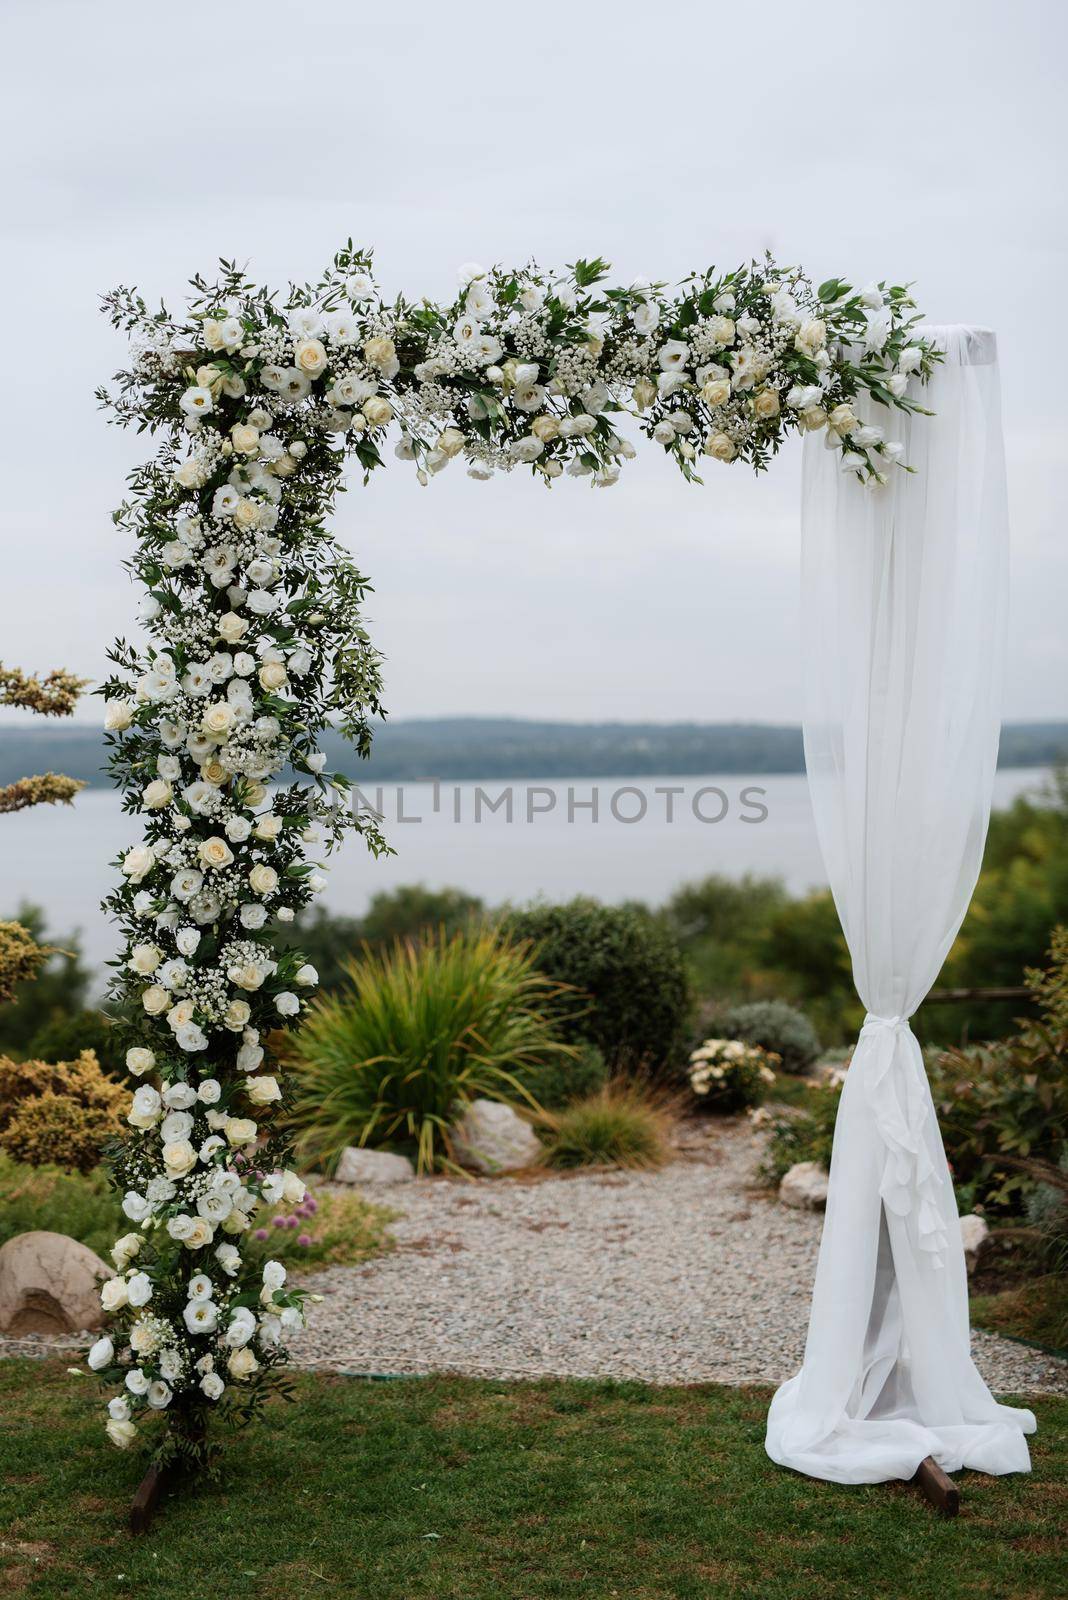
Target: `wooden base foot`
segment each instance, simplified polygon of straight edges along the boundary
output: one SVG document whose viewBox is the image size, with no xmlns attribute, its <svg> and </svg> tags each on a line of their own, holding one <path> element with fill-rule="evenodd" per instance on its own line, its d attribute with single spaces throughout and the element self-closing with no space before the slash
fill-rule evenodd
<svg viewBox="0 0 1068 1600">
<path fill-rule="evenodd" d="M 135 1535 L 141 1535 L 149 1530 L 161 1493 L 167 1479 L 166 1470 L 154 1465 L 149 1467 L 134 1496 L 130 1512 L 130 1530 Z"/>
<path fill-rule="evenodd" d="M 921 1462 L 913 1480 L 927 1500 L 945 1517 L 958 1516 L 960 1504 L 960 1493 L 955 1483 L 937 1464 L 931 1456 Z"/>
</svg>

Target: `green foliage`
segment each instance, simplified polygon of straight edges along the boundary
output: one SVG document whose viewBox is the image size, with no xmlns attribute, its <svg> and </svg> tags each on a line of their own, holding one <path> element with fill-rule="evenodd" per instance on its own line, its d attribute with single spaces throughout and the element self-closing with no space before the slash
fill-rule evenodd
<svg viewBox="0 0 1068 1600">
<path fill-rule="evenodd" d="M 545 1118 L 540 1132 L 545 1145 L 544 1161 L 552 1167 L 567 1169 L 590 1166 L 608 1166 L 643 1169 L 661 1166 L 669 1153 L 668 1134 L 671 1120 L 664 1106 L 639 1085 L 617 1081 Z"/>
<path fill-rule="evenodd" d="M 291 1207 L 283 1205 L 257 1217 L 257 1227 L 246 1236 L 246 1249 L 258 1251 L 264 1261 L 274 1258 L 292 1269 L 320 1265 L 356 1265 L 390 1247 L 388 1225 L 397 1213 L 366 1201 L 360 1194 L 323 1188 L 315 1192 L 309 1189 L 302 1204 Z"/>
<path fill-rule="evenodd" d="M 51 1165 L 31 1166 L 16 1161 L 0 1149 L 0 1245 L 20 1233 L 39 1230 L 58 1232 L 75 1238 L 107 1260 L 115 1238 L 124 1230 L 119 1195 L 111 1189 L 103 1171 L 99 1167 L 86 1174 L 67 1172 Z"/>
<path fill-rule="evenodd" d="M 843 1043 L 855 1036 L 863 1020 L 864 1010 L 856 995 L 848 950 L 830 890 L 818 890 L 787 903 L 771 916 L 759 946 L 759 962 L 766 975 L 766 987 L 804 1006 L 818 1034 L 830 1043 Z"/>
<path fill-rule="evenodd" d="M 1025 1023 L 1013 1039 L 981 1047 L 947 1052 L 936 1061 L 932 1072 L 932 1090 L 956 1184 L 970 1185 L 975 1198 L 991 1209 L 1018 1212 L 1038 1180 L 1028 1164 L 1037 1162 L 1056 1167 L 1068 1142 L 1068 928 L 1054 931 L 1048 971 L 1028 970 L 1026 977 L 1038 1015 Z"/>
<path fill-rule="evenodd" d="M 566 1038 L 596 1043 L 612 1072 L 640 1070 L 651 1075 L 668 1076 L 680 1066 L 690 1007 L 689 981 L 678 940 L 660 921 L 640 906 L 603 906 L 590 899 L 578 898 L 561 905 L 539 905 L 507 915 L 504 925 L 513 937 L 534 942 L 536 963 L 549 977 L 575 992 L 562 998 L 557 1012 Z"/>
<path fill-rule="evenodd" d="M 759 984 L 761 942 L 771 918 L 791 904 L 780 879 L 754 877 L 748 874 L 737 880 L 716 874 L 678 889 L 660 914 L 688 956 L 700 994 L 746 994 Z"/>
<path fill-rule="evenodd" d="M 319 904 L 300 913 L 291 928 L 277 940 L 280 948 L 298 948 L 317 970 L 322 990 L 335 990 L 344 983 L 347 965 L 365 945 L 380 948 L 398 940 L 418 941 L 428 933 L 443 929 L 450 934 L 475 924 L 485 914 L 482 900 L 450 886 L 436 891 L 420 885 L 411 885 L 375 894 L 363 917 L 339 916 Z"/>
<path fill-rule="evenodd" d="M 548 1012 L 559 988 L 536 969 L 531 952 L 493 931 L 479 930 L 448 937 L 442 932 L 420 944 L 396 945 L 383 954 L 370 951 L 349 966 L 345 988 L 317 999 L 288 1049 L 297 1084 L 289 1118 L 304 1157 L 330 1168 L 348 1144 L 410 1148 L 421 1171 L 427 1171 L 451 1159 L 449 1128 L 459 1107 L 477 1097 L 504 1100 L 524 1097 L 517 1074 L 568 1052 L 554 1031 Z"/>
<path fill-rule="evenodd" d="M 762 1170 L 769 1180 L 777 1184 L 792 1165 L 809 1160 L 828 1170 L 830 1165 L 834 1129 L 841 1092 L 840 1086 L 818 1085 L 808 1089 L 803 1107 L 772 1106 L 759 1114 L 769 1131 L 770 1137 Z"/>
<path fill-rule="evenodd" d="M 47 935 L 44 912 L 34 905 L 20 904 L 14 919 L 27 929 L 37 943 L 54 947 L 33 981 L 21 986 L 16 999 L 0 1006 L 0 1051 L 11 1056 L 39 1054 L 35 1047 L 38 1032 L 60 1020 L 85 1011 L 92 975 L 84 962 L 77 933 L 57 939 Z M 76 1048 L 89 1047 L 94 1041 L 87 1040 Z"/>
<path fill-rule="evenodd" d="M 603 1053 L 596 1045 L 580 1040 L 573 1048 L 574 1054 L 560 1054 L 516 1073 L 517 1079 L 539 1105 L 553 1111 L 592 1094 L 607 1084 L 609 1074 Z"/>
<path fill-rule="evenodd" d="M 34 1165 L 52 1163 L 66 1169 L 87 1172 L 97 1165 L 107 1144 L 124 1131 L 123 1115 L 129 1099 L 125 1090 L 103 1073 L 94 1053 L 86 1050 L 75 1061 L 55 1063 L 36 1061 L 16 1062 L 0 1056 L 0 1145 L 15 1159 Z"/>
<path fill-rule="evenodd" d="M 819 1056 L 821 1047 L 817 1034 L 803 1012 L 786 1002 L 779 1000 L 766 1000 L 730 1007 L 720 1018 L 720 1027 L 727 1037 L 746 1041 L 778 1055 L 782 1071 L 802 1075 Z"/>
</svg>

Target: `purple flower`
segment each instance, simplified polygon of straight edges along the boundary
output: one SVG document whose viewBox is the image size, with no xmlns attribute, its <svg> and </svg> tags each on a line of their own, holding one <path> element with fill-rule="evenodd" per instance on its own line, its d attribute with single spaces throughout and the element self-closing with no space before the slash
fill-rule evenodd
<svg viewBox="0 0 1068 1600">
<path fill-rule="evenodd" d="M 275 1228 L 285 1228 L 288 1224 L 288 1219 L 279 1215 L 273 1216 L 272 1223 Z"/>
<path fill-rule="evenodd" d="M 296 1242 L 299 1247 L 304 1248 L 310 1248 L 312 1244 L 312 1239 L 310 1235 L 306 1233 L 301 1233 Z"/>
<path fill-rule="evenodd" d="M 266 1228 L 261 1227 L 254 1230 L 252 1237 L 256 1240 L 262 1242 L 267 1240 L 269 1236 Z"/>
<path fill-rule="evenodd" d="M 299 1227 L 299 1219 L 294 1215 L 289 1215 L 284 1222 L 284 1226 L 289 1229 L 295 1229 Z"/>
</svg>

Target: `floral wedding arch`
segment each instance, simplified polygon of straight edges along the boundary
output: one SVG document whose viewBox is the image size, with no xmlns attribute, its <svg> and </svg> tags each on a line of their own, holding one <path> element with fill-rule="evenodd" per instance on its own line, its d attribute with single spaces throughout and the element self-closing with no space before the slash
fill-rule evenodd
<svg viewBox="0 0 1068 1600">
<path fill-rule="evenodd" d="M 123 929 L 113 993 L 133 1015 L 126 1064 L 139 1080 L 113 1170 L 131 1228 L 113 1247 L 115 1273 L 101 1291 L 114 1331 L 95 1342 L 88 1360 L 111 1387 L 106 1432 L 123 1449 L 156 1413 L 155 1459 L 207 1462 L 212 1415 L 247 1420 L 279 1379 L 289 1333 L 304 1322 L 306 1294 L 249 1242 L 258 1210 L 303 1199 L 285 1133 L 272 1128 L 287 1089 L 266 1055 L 272 1029 L 297 1026 L 318 976 L 297 953 L 277 954 L 272 935 L 325 887 L 319 860 L 353 827 L 376 853 L 383 845 L 374 820 L 347 807 L 349 779 L 326 771 L 318 737 L 333 723 L 366 755 L 380 695 L 379 658 L 360 621 L 367 584 L 325 526 L 352 454 L 369 476 L 388 432 L 422 484 L 456 460 L 477 480 L 523 467 L 548 484 L 565 473 L 609 488 L 635 448 L 616 428 L 625 413 L 695 481 L 701 457 L 764 469 L 791 432 L 807 433 L 835 478 L 864 502 L 892 504 L 912 466 L 887 422 L 928 415 L 916 395 L 947 356 L 947 341 L 925 335 L 908 288 L 875 284 L 859 292 L 838 278 L 814 288 L 801 271 L 772 263 L 691 276 L 672 294 L 659 282 L 611 287 L 603 261 L 578 261 L 565 273 L 466 267 L 453 305 L 381 299 L 367 254 L 348 243 L 319 282 L 272 296 L 224 261 L 217 283 L 196 279 L 182 320 L 120 288 L 104 307 L 133 342 L 132 362 L 99 397 L 119 422 L 160 436 L 155 458 L 135 470 L 114 521 L 136 542 L 129 570 L 146 591 L 143 646 L 118 642 L 104 694 L 111 770 L 144 834 L 117 862 L 122 881 L 105 903 Z M 882 1052 L 916 1044 L 901 1016 L 878 1019 Z"/>
</svg>

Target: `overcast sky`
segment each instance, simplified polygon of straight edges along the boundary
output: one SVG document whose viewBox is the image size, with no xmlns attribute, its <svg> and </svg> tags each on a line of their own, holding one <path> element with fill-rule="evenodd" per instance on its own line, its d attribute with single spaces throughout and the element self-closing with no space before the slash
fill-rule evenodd
<svg viewBox="0 0 1068 1600">
<path fill-rule="evenodd" d="M 850 7 L 786 3 L 456 7 L 410 1 L 395 13 L 336 0 L 248 5 L 3 0 L 0 128 L 7 169 L 0 270 L 8 331 L 2 405 L 4 556 L 0 657 L 33 669 L 61 664 L 99 678 L 111 636 L 129 630 L 136 597 L 119 563 L 129 552 L 108 517 L 146 441 L 107 426 L 92 391 L 124 362 L 124 344 L 95 309 L 98 294 L 121 281 L 174 305 L 191 273 L 234 255 L 270 284 L 314 277 L 348 235 L 373 247 L 383 289 L 451 298 L 457 263 L 606 256 L 621 277 L 675 278 L 712 262 L 731 267 L 766 248 L 822 277 L 913 279 L 929 319 L 994 325 L 1001 343 L 1013 526 L 1013 612 L 1006 716 L 1068 716 L 1064 332 L 1068 255 L 1063 198 L 1066 27 L 1063 6 L 1030 0 Z M 572 719 L 798 720 L 798 450 L 792 449 L 762 478 L 709 464 L 705 489 L 691 487 L 650 447 L 608 493 L 565 478 L 550 492 L 524 474 L 479 485 L 454 466 L 424 490 L 394 457 L 366 490 L 353 473 L 339 529 L 376 587 L 368 617 L 387 657 L 388 706 L 394 716 L 481 713 Z"/>
</svg>

